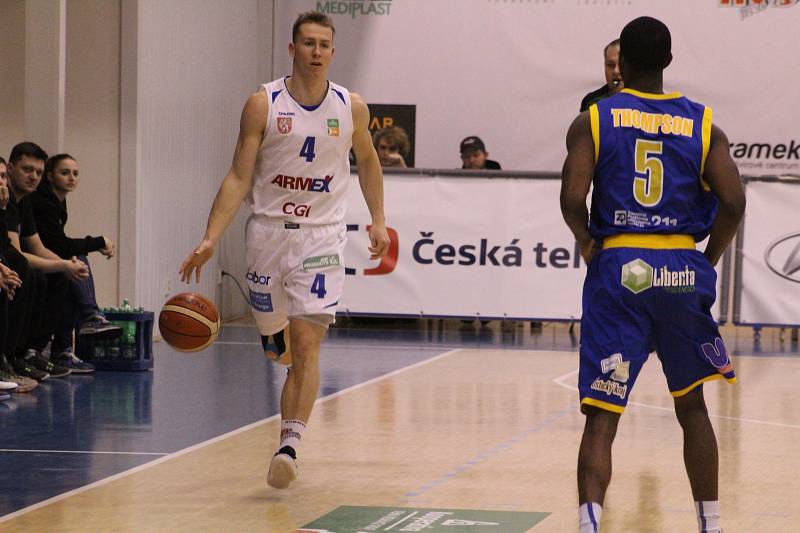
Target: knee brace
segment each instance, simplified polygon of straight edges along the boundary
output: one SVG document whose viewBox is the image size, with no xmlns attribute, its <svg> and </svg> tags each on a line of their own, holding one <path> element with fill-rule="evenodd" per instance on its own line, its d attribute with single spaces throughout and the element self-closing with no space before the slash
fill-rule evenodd
<svg viewBox="0 0 800 533">
<path fill-rule="evenodd" d="M 288 325 L 283 329 L 271 335 L 261 335 L 262 346 L 265 354 L 270 360 L 286 366 L 291 366 L 292 362 L 292 358 L 290 348 L 290 342 L 289 327 Z"/>
</svg>

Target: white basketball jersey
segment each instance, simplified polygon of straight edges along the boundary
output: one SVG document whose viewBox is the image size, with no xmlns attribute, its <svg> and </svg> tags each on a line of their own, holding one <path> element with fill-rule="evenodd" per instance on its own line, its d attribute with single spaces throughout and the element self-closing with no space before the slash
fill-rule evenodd
<svg viewBox="0 0 800 533">
<path fill-rule="evenodd" d="M 289 93 L 285 81 L 285 77 L 261 86 L 269 98 L 269 110 L 266 127 L 255 165 L 252 188 L 247 199 L 254 214 L 303 225 L 318 225 L 340 223 L 344 220 L 346 191 L 350 180 L 349 152 L 352 144 L 353 124 L 349 90 L 328 81 L 328 91 L 321 104 L 313 108 L 300 105 Z"/>
</svg>

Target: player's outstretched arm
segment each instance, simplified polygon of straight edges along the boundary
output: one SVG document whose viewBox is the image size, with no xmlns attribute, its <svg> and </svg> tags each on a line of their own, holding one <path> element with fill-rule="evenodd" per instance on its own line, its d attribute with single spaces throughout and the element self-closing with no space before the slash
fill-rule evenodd
<svg viewBox="0 0 800 533">
<path fill-rule="evenodd" d="M 730 155 L 728 138 L 720 128 L 712 126 L 709 151 L 707 157 L 703 177 L 719 200 L 719 208 L 711 229 L 709 241 L 704 253 L 712 265 L 716 264 L 730 243 L 737 230 L 745 209 L 746 200 L 738 169 Z"/>
<path fill-rule="evenodd" d="M 358 94 L 351 93 L 351 97 L 354 128 L 352 143 L 357 162 L 357 169 L 361 190 L 371 215 L 372 223 L 369 231 L 371 260 L 384 256 L 388 251 L 390 240 L 386 228 L 383 201 L 383 175 L 379 159 L 373 145 L 369 130 L 369 111 L 367 105 Z"/>
<path fill-rule="evenodd" d="M 220 238 L 235 216 L 242 202 L 250 189 L 256 159 L 266 125 L 268 110 L 268 100 L 265 91 L 258 91 L 249 97 L 243 109 L 240 121 L 240 130 L 231 167 L 218 190 L 209 215 L 206 232 L 203 241 L 189 254 L 180 267 L 181 281 L 190 282 L 193 272 L 199 283 L 201 268 L 211 257 Z"/>
<path fill-rule="evenodd" d="M 568 152 L 562 171 L 562 182 L 560 200 L 562 215 L 580 247 L 582 256 L 588 265 L 596 252 L 593 240 L 588 231 L 589 215 L 586 203 L 586 199 L 590 189 L 594 171 L 594 145 L 591 133 L 590 121 L 588 112 L 584 112 L 575 119 L 568 130 L 566 141 Z"/>
</svg>

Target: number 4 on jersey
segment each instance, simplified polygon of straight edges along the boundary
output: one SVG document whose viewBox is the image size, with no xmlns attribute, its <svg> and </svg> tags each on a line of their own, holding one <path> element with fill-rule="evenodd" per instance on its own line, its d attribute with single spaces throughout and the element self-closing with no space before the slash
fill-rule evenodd
<svg viewBox="0 0 800 533">
<path fill-rule="evenodd" d="M 315 137 L 309 136 L 305 140 L 299 154 L 300 157 L 304 157 L 306 160 L 306 162 L 313 162 L 315 155 Z"/>
</svg>

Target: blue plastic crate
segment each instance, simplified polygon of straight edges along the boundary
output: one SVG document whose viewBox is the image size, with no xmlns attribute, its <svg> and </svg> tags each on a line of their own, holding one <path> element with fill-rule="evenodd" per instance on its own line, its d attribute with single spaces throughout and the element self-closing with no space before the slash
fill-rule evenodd
<svg viewBox="0 0 800 533">
<path fill-rule="evenodd" d="M 128 346 L 122 343 L 122 336 L 114 340 L 93 340 L 88 336 L 78 336 L 76 342 L 76 352 L 80 357 L 94 365 L 97 370 L 139 371 L 151 369 L 153 365 L 152 340 L 154 317 L 154 312 L 143 312 L 139 313 L 106 313 L 105 315 L 108 320 L 115 323 L 134 322 L 136 326 L 135 345 Z"/>
</svg>

